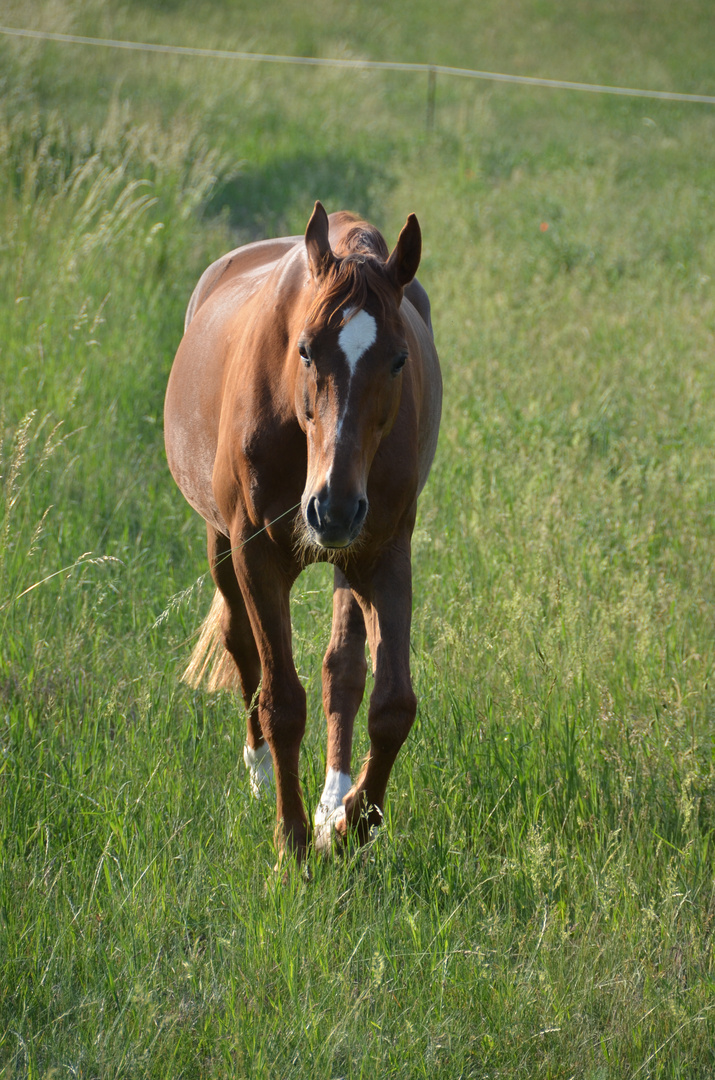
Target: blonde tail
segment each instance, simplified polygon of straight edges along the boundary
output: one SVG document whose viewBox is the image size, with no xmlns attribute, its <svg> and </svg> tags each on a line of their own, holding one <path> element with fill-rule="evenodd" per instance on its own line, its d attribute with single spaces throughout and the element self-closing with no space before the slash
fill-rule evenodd
<svg viewBox="0 0 715 1080">
<path fill-rule="evenodd" d="M 221 633 L 221 624 L 225 601 L 220 592 L 216 590 L 210 609 L 202 625 L 197 643 L 193 651 L 188 665 L 181 678 L 192 687 L 196 689 L 207 675 L 207 690 L 226 689 L 240 691 L 240 684 L 237 667 L 232 657 L 223 644 Z"/>
</svg>

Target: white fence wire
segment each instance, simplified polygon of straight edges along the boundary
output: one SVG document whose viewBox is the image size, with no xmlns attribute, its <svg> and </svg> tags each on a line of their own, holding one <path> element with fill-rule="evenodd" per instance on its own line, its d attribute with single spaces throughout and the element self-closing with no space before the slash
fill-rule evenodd
<svg viewBox="0 0 715 1080">
<path fill-rule="evenodd" d="M 434 64 L 291 56 L 128 41 L 90 37 L 0 26 L 0 33 L 9 36 L 79 45 L 236 61 L 270 63 L 363 70 L 383 70 L 426 73 L 430 76 L 430 92 L 433 93 L 434 81 L 437 75 L 557 89 L 662 100 L 715 105 L 715 96 L 602 85 L 484 71 Z"/>
</svg>

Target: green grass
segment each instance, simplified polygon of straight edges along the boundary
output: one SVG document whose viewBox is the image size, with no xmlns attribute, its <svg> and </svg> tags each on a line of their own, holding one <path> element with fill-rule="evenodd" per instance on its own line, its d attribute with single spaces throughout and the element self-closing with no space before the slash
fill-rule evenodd
<svg viewBox="0 0 715 1080">
<path fill-rule="evenodd" d="M 714 919 L 715 521 L 715 111 L 707 108 L 438 79 L 435 130 L 426 132 L 427 79 L 396 73 L 348 73 L 148 56 L 0 39 L 0 476 L 0 1077 L 361 1077 L 708 1078 L 715 1075 Z M 414 672 L 419 717 L 394 771 L 382 834 L 365 853 L 275 880 L 271 805 L 252 802 L 242 761 L 243 713 L 228 696 L 189 691 L 178 679 L 209 599 L 202 525 L 172 484 L 163 455 L 162 396 L 191 288 L 207 262 L 240 241 L 304 228 L 315 197 L 368 214 L 393 243 L 408 211 L 417 211 L 426 238 L 423 264 L 446 381 L 441 443 L 415 532 Z M 4 24 L 211 47 L 433 62 L 578 80 L 713 94 L 714 25 L 708 4 L 619 4 L 493 3 L 372 7 L 362 4 L 32 3 L 6 3 Z M 330 575 L 313 567 L 295 587 L 295 655 L 310 701 L 302 783 L 311 808 L 320 794 L 325 752 L 318 669 L 329 634 Z M 356 759 L 366 748 L 364 709 L 358 721 Z"/>
</svg>

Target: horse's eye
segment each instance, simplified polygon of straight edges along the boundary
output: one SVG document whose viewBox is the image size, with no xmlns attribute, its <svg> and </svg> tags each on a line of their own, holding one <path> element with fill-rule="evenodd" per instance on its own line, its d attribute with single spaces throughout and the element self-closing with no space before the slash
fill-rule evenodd
<svg viewBox="0 0 715 1080">
<path fill-rule="evenodd" d="M 303 342 L 298 345 L 299 354 L 304 365 L 304 366 L 308 367 L 311 365 L 312 359 L 309 346 L 305 345 Z"/>
<path fill-rule="evenodd" d="M 392 369 L 392 375 L 395 376 L 401 371 L 405 364 L 408 357 L 408 353 L 404 353 L 397 356 L 393 362 Z"/>
</svg>

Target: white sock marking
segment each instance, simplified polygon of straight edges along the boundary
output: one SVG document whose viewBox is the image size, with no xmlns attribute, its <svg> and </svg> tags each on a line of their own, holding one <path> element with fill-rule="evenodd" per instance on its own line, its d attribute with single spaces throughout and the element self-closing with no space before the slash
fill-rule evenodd
<svg viewBox="0 0 715 1080">
<path fill-rule="evenodd" d="M 314 816 L 314 830 L 313 841 L 316 851 L 330 851 L 332 833 L 337 822 L 345 818 L 345 808 L 342 801 L 352 787 L 351 779 L 348 774 L 344 774 L 330 767 L 328 771 L 321 799 Z"/>
<path fill-rule="evenodd" d="M 250 781 L 252 793 L 255 798 L 261 798 L 264 789 L 273 785 L 274 777 L 272 758 L 268 744 L 265 742 L 255 750 L 244 744 L 244 761 L 250 775 Z"/>
<path fill-rule="evenodd" d="M 352 787 L 351 777 L 348 775 L 329 767 L 321 799 L 315 813 L 315 825 L 323 825 L 330 815 L 342 805 L 342 801 Z"/>
</svg>

